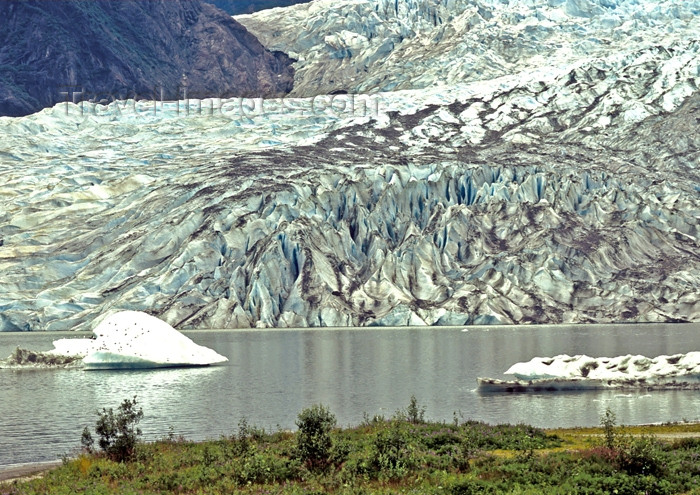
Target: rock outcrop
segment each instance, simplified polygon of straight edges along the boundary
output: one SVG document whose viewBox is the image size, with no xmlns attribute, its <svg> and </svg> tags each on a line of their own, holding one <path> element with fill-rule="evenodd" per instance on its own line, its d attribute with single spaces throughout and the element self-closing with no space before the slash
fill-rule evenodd
<svg viewBox="0 0 700 495">
<path fill-rule="evenodd" d="M 121 0 L 52 2 L 39 0 L 16 1 L 0 1 L 0 115 L 16 116 L 29 114 L 62 101 L 112 101 L 125 98 L 176 99 L 184 97 L 186 87 L 188 97 L 277 96 L 290 92 L 293 82 L 292 62 L 284 53 L 267 51 L 253 35 L 224 12 L 198 0 Z"/>
</svg>

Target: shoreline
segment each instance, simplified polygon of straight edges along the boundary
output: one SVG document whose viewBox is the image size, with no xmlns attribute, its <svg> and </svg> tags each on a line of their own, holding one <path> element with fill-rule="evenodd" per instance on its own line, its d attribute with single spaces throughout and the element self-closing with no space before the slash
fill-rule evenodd
<svg viewBox="0 0 700 495">
<path fill-rule="evenodd" d="M 518 327 L 535 328 L 556 328 L 594 326 L 651 326 L 658 325 L 687 326 L 700 324 L 700 320 L 681 321 L 671 320 L 667 321 L 633 321 L 601 322 L 579 322 L 547 323 L 543 322 L 533 323 L 498 323 L 451 325 L 404 325 L 322 326 L 290 327 L 275 326 L 264 327 L 211 328 L 207 327 L 195 328 L 174 328 L 181 333 L 231 332 L 290 331 L 333 331 L 356 330 L 417 330 L 421 329 L 444 330 L 511 330 Z M 27 334 L 63 335 L 70 337 L 84 335 L 87 339 L 93 334 L 93 330 L 75 330 L 65 329 L 57 330 L 34 329 L 30 330 L 6 330 L 0 331 L 0 335 Z"/>
<path fill-rule="evenodd" d="M 63 460 L 57 460 L 53 461 L 46 461 L 21 464 L 15 464 L 4 466 L 0 466 L 0 484 L 11 483 L 14 481 L 25 481 L 39 476 L 46 472 L 63 464 Z"/>
</svg>

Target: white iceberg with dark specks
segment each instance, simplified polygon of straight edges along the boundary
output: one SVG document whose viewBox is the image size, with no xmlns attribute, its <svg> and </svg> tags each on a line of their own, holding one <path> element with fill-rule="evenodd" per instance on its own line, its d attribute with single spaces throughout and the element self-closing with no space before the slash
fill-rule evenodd
<svg viewBox="0 0 700 495">
<path fill-rule="evenodd" d="M 206 347 L 197 344 L 162 320 L 142 312 L 134 311 L 122 311 L 105 318 L 94 330 L 95 339 L 61 339 L 54 342 L 55 349 L 49 352 L 53 354 L 68 356 L 81 356 L 86 369 L 135 369 L 192 366 L 204 366 L 228 361 L 227 358 Z"/>
</svg>

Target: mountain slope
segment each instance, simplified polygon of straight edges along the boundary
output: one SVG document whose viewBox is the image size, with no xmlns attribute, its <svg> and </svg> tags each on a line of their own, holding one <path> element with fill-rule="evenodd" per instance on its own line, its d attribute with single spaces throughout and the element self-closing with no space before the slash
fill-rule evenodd
<svg viewBox="0 0 700 495">
<path fill-rule="evenodd" d="M 37 0 L 19 1 L 0 1 L 0 115 L 25 115 L 61 101 L 76 100 L 112 101 L 119 98 L 182 98 L 186 84 L 189 96 L 274 96 L 287 93 L 292 88 L 293 72 L 289 58 L 278 52 L 269 52 L 241 25 L 211 5 L 194 0 L 155 0 L 146 2 L 137 0 L 73 1 L 50 2 Z"/>
</svg>

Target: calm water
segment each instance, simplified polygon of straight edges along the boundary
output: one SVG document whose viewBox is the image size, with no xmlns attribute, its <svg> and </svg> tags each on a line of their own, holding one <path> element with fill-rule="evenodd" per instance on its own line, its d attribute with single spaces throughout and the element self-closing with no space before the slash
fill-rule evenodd
<svg viewBox="0 0 700 495">
<path fill-rule="evenodd" d="M 0 466 L 55 459 L 78 450 L 82 427 L 94 424 L 98 407 L 116 407 L 125 398 L 137 396 L 146 414 L 142 426 L 147 440 L 166 436 L 169 428 L 189 439 L 204 439 L 234 433 L 241 418 L 266 429 L 293 428 L 298 411 L 315 403 L 325 403 L 336 415 L 341 426 L 361 423 L 364 413 L 390 415 L 407 405 L 413 393 L 427 409 L 426 417 L 451 422 L 455 412 L 463 417 L 491 422 L 525 422 L 543 427 L 596 425 L 607 406 L 614 410 L 621 424 L 700 419 L 700 392 L 590 392 L 506 395 L 476 393 L 476 376 L 504 377 L 501 373 L 515 362 L 564 353 L 610 356 L 632 353 L 651 356 L 700 350 L 700 324 L 670 325 L 614 325 L 491 327 L 452 328 L 218 331 L 185 332 L 194 340 L 230 358 L 225 366 L 147 371 L 0 370 Z M 38 350 L 50 350 L 52 340 L 66 336 L 58 333 L 0 333 L 0 356 L 7 357 L 16 346 Z"/>
</svg>

